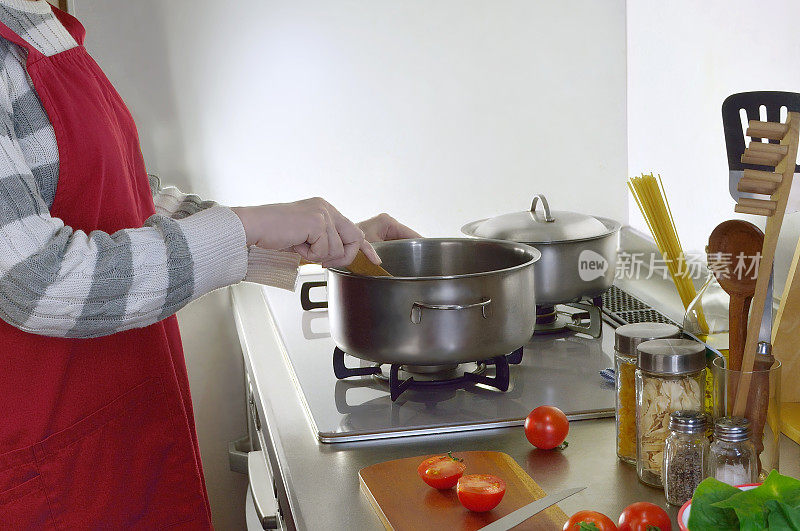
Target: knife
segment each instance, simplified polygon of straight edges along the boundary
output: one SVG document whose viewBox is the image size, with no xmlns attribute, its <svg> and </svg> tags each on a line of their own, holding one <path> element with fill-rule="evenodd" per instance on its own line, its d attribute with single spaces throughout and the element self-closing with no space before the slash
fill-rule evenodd
<svg viewBox="0 0 800 531">
<path fill-rule="evenodd" d="M 586 489 L 586 486 L 570 489 L 551 494 L 522 507 L 495 521 L 480 529 L 483 531 L 507 531 L 544 510 L 568 497 Z"/>
<path fill-rule="evenodd" d="M 773 296 L 774 274 L 774 266 L 768 283 L 764 309 L 759 332 L 757 352 L 762 355 L 771 355 L 771 350 L 773 315 Z"/>
</svg>

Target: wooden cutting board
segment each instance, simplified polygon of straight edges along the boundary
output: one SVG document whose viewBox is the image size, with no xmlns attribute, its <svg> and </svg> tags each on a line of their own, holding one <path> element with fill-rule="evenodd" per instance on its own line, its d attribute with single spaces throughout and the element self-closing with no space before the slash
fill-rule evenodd
<svg viewBox="0 0 800 531">
<path fill-rule="evenodd" d="M 466 474 L 493 474 L 505 480 L 507 490 L 500 504 L 494 510 L 484 513 L 474 513 L 461 506 L 457 498 L 455 487 L 449 490 L 439 491 L 428 486 L 418 476 L 417 467 L 429 455 L 384 462 L 361 469 L 359 473 L 362 489 L 381 519 L 386 529 L 400 531 L 430 529 L 452 531 L 469 531 L 476 530 L 529 503 L 547 495 L 526 472 L 506 453 L 492 451 L 454 452 L 457 457 L 463 458 L 467 467 Z M 518 530 L 561 530 L 568 516 L 557 506 L 552 506 L 513 529 Z"/>
</svg>

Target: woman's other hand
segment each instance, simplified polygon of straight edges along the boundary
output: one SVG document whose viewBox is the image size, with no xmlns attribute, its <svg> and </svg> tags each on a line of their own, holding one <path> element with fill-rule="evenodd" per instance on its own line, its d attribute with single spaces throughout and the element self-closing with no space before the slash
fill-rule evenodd
<svg viewBox="0 0 800 531">
<path fill-rule="evenodd" d="M 319 263 L 326 267 L 338 267 L 350 265 L 360 248 L 373 263 L 379 264 L 381 260 L 366 238 L 361 229 L 341 214 L 337 209 L 321 198 L 312 198 L 290 203 L 232 208 L 241 220 L 245 230 L 247 246 L 254 245 L 265 249 L 282 250 L 293 250 L 309 261 Z"/>
<path fill-rule="evenodd" d="M 386 213 L 382 213 L 365 221 L 358 223 L 358 227 L 364 232 L 367 242 L 373 242 L 422 237 L 417 232 L 402 224 Z"/>
</svg>

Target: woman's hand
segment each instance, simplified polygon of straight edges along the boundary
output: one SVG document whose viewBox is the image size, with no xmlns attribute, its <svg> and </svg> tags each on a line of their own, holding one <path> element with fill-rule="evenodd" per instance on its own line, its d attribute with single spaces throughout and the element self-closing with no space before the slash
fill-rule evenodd
<svg viewBox="0 0 800 531">
<path fill-rule="evenodd" d="M 326 267 L 338 267 L 350 265 L 360 248 L 374 264 L 379 264 L 381 260 L 368 241 L 361 229 L 341 214 L 338 210 L 321 198 L 312 198 L 290 203 L 233 208 L 244 226 L 248 246 L 253 245 L 266 249 L 281 250 L 292 250 L 311 262 L 319 263 Z"/>
<path fill-rule="evenodd" d="M 421 237 L 417 232 L 402 224 L 386 213 L 382 213 L 365 221 L 358 223 L 358 227 L 364 232 L 367 242 L 376 242 L 381 241 Z"/>
</svg>

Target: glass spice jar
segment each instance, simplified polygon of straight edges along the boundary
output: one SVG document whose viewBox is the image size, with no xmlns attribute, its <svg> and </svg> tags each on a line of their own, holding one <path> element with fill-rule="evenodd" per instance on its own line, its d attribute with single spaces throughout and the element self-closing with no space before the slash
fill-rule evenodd
<svg viewBox="0 0 800 531">
<path fill-rule="evenodd" d="M 664 445 L 669 432 L 670 413 L 681 410 L 703 411 L 706 358 L 704 345 L 696 341 L 684 339 L 658 339 L 642 343 L 637 347 L 638 365 L 635 376 L 637 403 L 636 411 L 637 427 L 637 473 L 640 481 L 651 486 L 662 487 L 662 473 Z"/>
<path fill-rule="evenodd" d="M 636 347 L 646 341 L 662 338 L 675 338 L 680 337 L 680 330 L 677 326 L 665 323 L 645 322 L 624 325 L 617 328 L 615 332 L 615 381 L 616 393 L 615 408 L 616 430 L 616 451 L 619 459 L 635 466 L 637 453 L 636 446 L 636 405 L 635 374 L 637 361 L 636 356 Z"/>
<path fill-rule="evenodd" d="M 733 486 L 757 482 L 758 474 L 758 459 L 751 437 L 750 422 L 744 417 L 722 417 L 716 421 L 714 429 L 715 440 L 711 445 L 709 462 L 710 470 L 710 475 L 718 480 Z"/>
<path fill-rule="evenodd" d="M 669 428 L 671 432 L 665 442 L 663 472 L 663 481 L 666 499 L 669 504 L 681 506 L 692 497 L 695 490 L 701 481 L 708 475 L 709 451 L 709 441 L 705 434 L 708 415 L 699 411 L 679 411 L 671 413 Z"/>
</svg>

